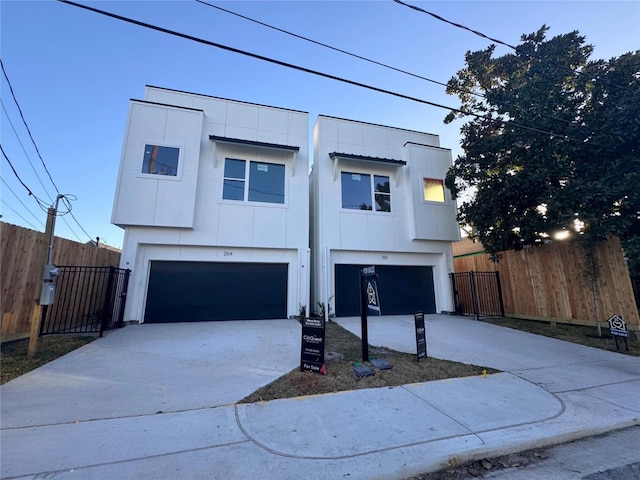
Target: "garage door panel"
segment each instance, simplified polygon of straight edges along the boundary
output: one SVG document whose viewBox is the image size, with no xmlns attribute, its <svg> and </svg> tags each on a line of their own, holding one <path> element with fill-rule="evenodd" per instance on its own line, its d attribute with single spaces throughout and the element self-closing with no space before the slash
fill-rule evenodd
<svg viewBox="0 0 640 480">
<path fill-rule="evenodd" d="M 285 318 L 287 313 L 288 264 L 249 263 L 180 262 L 153 261 L 151 267 L 145 314 L 145 322 L 156 323 L 184 321 L 200 321 L 254 319 Z"/>
<path fill-rule="evenodd" d="M 436 313 L 434 283 L 432 266 L 402 266 L 382 265 L 375 266 L 378 277 L 378 286 L 382 315 L 410 314 L 421 310 L 427 313 Z M 337 316 L 360 316 L 359 277 L 359 271 L 366 265 L 340 264 L 335 264 L 335 303 Z"/>
</svg>

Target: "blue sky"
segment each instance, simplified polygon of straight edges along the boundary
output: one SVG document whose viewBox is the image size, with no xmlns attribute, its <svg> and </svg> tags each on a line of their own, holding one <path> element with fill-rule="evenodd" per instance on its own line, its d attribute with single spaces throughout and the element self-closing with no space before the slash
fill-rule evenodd
<svg viewBox="0 0 640 480">
<path fill-rule="evenodd" d="M 30 129 L 52 177 L 62 193 L 74 194 L 73 213 L 86 233 L 120 248 L 124 231 L 109 223 L 130 97 L 142 98 L 146 84 L 310 112 L 311 123 L 322 114 L 440 134 L 442 147 L 452 148 L 454 157 L 460 153 L 459 123 L 444 125 L 445 110 L 321 78 L 139 27 L 54 1 L 0 1 L 1 58 Z M 486 48 L 491 42 L 390 1 L 356 1 L 211 2 L 260 21 L 444 83 L 464 65 L 464 52 Z M 387 70 L 277 32 L 192 1 L 164 1 L 82 2 L 91 6 L 229 46 L 444 105 L 458 106 L 457 98 L 445 95 L 443 87 Z M 607 59 L 640 48 L 640 1 L 411 1 L 406 1 L 510 44 L 517 44 L 522 34 L 534 32 L 544 24 L 550 26 L 549 37 L 578 29 L 595 48 L 592 58 Z M 6 83 L 2 77 L 1 141 L 3 148 L 23 180 L 35 195 L 49 203 L 56 193 L 30 141 Z M 14 176 L 4 158 L 1 162 L 1 220 L 43 231 L 46 216 Z M 57 219 L 56 235 L 82 242 L 90 239 L 69 215 Z M 506 47 L 498 47 L 497 54 L 509 53 Z"/>
</svg>

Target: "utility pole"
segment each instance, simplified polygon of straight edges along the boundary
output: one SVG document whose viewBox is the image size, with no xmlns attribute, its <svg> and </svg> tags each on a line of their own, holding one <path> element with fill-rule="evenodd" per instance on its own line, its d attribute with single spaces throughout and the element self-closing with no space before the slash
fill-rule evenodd
<svg viewBox="0 0 640 480">
<path fill-rule="evenodd" d="M 46 262 L 43 269 L 43 282 L 41 288 L 39 302 L 34 305 L 31 321 L 31 326 L 28 350 L 28 357 L 34 356 L 37 351 L 38 341 L 42 316 L 43 306 L 52 304 L 55 296 L 55 285 L 54 281 L 58 274 L 58 269 L 52 263 L 53 259 L 55 223 L 59 201 L 64 196 L 60 194 L 56 198 L 54 205 L 47 210 L 47 218 L 44 237 L 48 239 L 48 243 L 45 247 L 44 257 Z"/>
</svg>

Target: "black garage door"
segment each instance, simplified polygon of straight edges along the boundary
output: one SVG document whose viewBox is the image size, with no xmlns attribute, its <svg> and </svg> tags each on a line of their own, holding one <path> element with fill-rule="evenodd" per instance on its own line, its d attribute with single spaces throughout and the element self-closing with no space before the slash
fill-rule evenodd
<svg viewBox="0 0 640 480">
<path fill-rule="evenodd" d="M 152 261 L 151 267 L 144 322 L 154 323 L 198 321 L 287 318 L 287 290 L 288 264 L 252 263 L 227 263 Z"/>
<path fill-rule="evenodd" d="M 412 314 L 417 311 L 423 311 L 427 313 L 436 313 L 433 275 L 432 266 L 397 266 L 384 265 L 375 267 L 378 278 L 378 286 L 382 315 Z M 360 316 L 359 277 L 359 271 L 365 266 L 346 264 L 335 264 L 335 294 L 336 316 Z"/>
</svg>

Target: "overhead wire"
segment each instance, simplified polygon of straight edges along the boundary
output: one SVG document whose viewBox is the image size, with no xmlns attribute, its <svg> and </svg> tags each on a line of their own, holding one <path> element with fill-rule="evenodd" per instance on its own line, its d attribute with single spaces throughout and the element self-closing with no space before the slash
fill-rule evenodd
<svg viewBox="0 0 640 480">
<path fill-rule="evenodd" d="M 385 94 L 465 115 L 486 120 L 545 135 L 556 138 L 583 143 L 583 140 L 554 132 L 531 127 L 515 122 L 476 113 L 399 93 L 319 71 L 286 62 L 211 41 L 194 36 L 151 24 L 68 0 L 56 0 L 59 2 L 80 8 L 128 23 L 170 35 L 221 49 L 227 51 L 282 66 L 299 71 L 322 77 Z M 590 141 L 589 145 L 596 145 Z"/>
<path fill-rule="evenodd" d="M 29 196 L 33 196 L 34 198 L 41 207 L 42 209 L 42 205 L 48 205 L 44 201 L 38 198 L 24 182 L 17 172 L 13 164 L 5 152 L 1 143 L 0 145 L 0 151 L 11 168 L 15 176 L 23 187 L 27 190 Z"/>
<path fill-rule="evenodd" d="M 61 194 L 59 189 L 52 177 L 34 139 L 16 96 L 3 63 L 0 58 L 0 65 L 5 79 L 8 85 L 14 101 L 24 125 L 26 129 L 37 154 L 48 176 L 58 195 L 62 195 L 63 202 L 67 207 L 67 211 L 59 215 L 70 214 L 73 219 L 78 226 L 89 239 L 93 240 L 93 236 L 89 235 L 72 212 L 72 207 L 70 203 L 66 198 L 69 194 Z M 53 200 L 37 172 L 5 107 L 4 102 L 0 101 L 2 108 L 26 157 L 34 172 L 39 182 L 52 203 Z M 8 158 L 3 149 L 2 153 L 9 163 L 14 173 L 22 185 L 26 187 L 30 195 L 35 197 L 41 209 L 47 211 L 47 209 L 43 204 L 42 200 L 38 199 L 19 177 L 13 165 Z M 64 222 L 76 238 L 81 241 L 79 236 L 67 221 L 63 218 Z"/>
<path fill-rule="evenodd" d="M 41 223 L 43 227 L 44 226 L 44 222 L 37 217 L 24 203 L 16 193 L 11 187 L 5 180 L 4 178 L 0 178 L 0 179 L 5 186 L 13 195 L 27 212 L 28 212 L 33 216 L 36 221 Z"/>
<path fill-rule="evenodd" d="M 34 225 L 28 220 L 24 217 L 16 210 L 7 203 L 4 199 L 0 199 L 0 201 L 16 215 L 20 218 L 27 224 L 37 231 L 40 229 Z"/>
<path fill-rule="evenodd" d="M 194 0 L 198 3 L 238 17 L 257 24 L 311 43 L 352 57 L 403 74 L 447 88 L 449 87 L 447 83 L 429 78 L 373 59 L 338 48 L 330 45 L 289 31 L 258 20 L 238 13 L 203 0 Z M 481 98 L 487 98 L 486 95 L 466 89 L 452 86 L 451 89 L 456 92 L 464 93 Z M 572 123 L 568 120 L 564 119 L 540 112 L 536 112 L 542 116 L 566 123 Z M 511 103 L 506 102 L 504 102 L 509 105 Z"/>
<path fill-rule="evenodd" d="M 53 197 L 48 191 L 44 184 L 31 160 L 29 155 L 26 150 L 24 144 L 23 144 L 17 131 L 6 110 L 4 103 L 0 99 L 0 103 L 2 110 L 6 116 L 13 131 L 24 153 L 26 158 L 32 169 L 38 181 L 49 199 L 52 204 L 53 202 Z"/>
<path fill-rule="evenodd" d="M 525 51 L 521 48 L 495 38 L 489 36 L 481 32 L 461 24 L 449 20 L 437 14 L 417 6 L 406 3 L 401 0 L 392 0 L 393 2 L 418 12 L 426 14 L 440 21 L 461 29 L 468 31 L 482 38 L 490 40 L 490 41 L 507 47 L 515 51 L 516 53 L 548 63 L 577 75 L 586 76 L 584 72 L 574 69 L 544 57 Z M 630 88 L 613 83 L 607 80 L 601 80 L 616 88 L 631 92 Z"/>
<path fill-rule="evenodd" d="M 58 195 L 60 192 L 51 175 L 41 155 L 29 128 L 19 103 L 17 99 L 10 81 L 7 74 L 3 63 L 0 58 L 0 66 L 9 88 L 11 94 L 18 109 L 20 115 L 26 128 L 28 134 L 32 142 L 46 172 Z"/>
<path fill-rule="evenodd" d="M 23 187 L 27 190 L 28 194 L 34 198 L 40 207 L 44 211 L 48 211 L 48 207 L 46 202 L 36 196 L 28 186 L 24 182 L 17 172 L 13 164 L 7 155 L 0 143 L 0 151 L 7 162 L 11 168 L 15 176 Z M 63 216 L 62 215 L 62 219 L 69 229 L 78 240 L 81 241 L 79 236 Z M 62 198 L 66 197 L 63 194 Z M 88 235 L 84 230 L 83 228 L 84 233 Z M 80 228 L 83 227 L 79 224 Z"/>
</svg>

